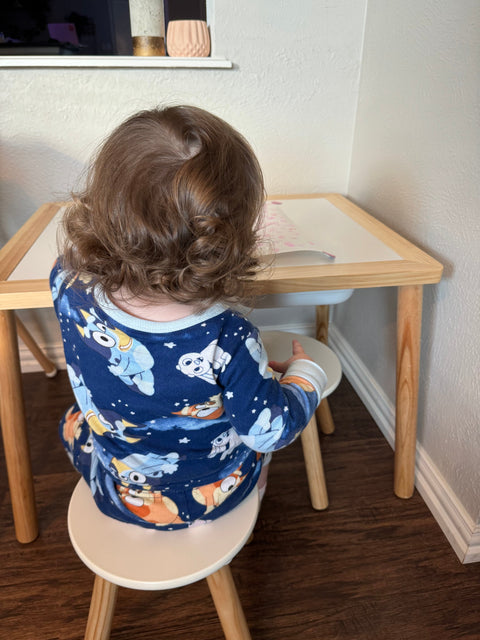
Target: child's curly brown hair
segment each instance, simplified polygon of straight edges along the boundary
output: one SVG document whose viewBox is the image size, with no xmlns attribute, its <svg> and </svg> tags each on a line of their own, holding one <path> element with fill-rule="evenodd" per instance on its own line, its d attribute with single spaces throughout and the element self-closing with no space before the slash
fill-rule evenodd
<svg viewBox="0 0 480 640">
<path fill-rule="evenodd" d="M 265 199 L 263 176 L 254 152 L 244 138 L 223 120 L 199 108 L 191 106 L 174 106 L 140 112 L 126 120 L 107 138 L 90 167 L 84 192 L 73 194 L 72 204 L 67 207 L 63 220 L 62 264 L 69 272 L 86 276 L 91 284 L 99 284 L 107 295 L 122 289 L 134 296 L 155 300 L 160 295 L 174 301 L 203 307 L 214 302 L 245 303 L 250 293 L 250 286 L 259 267 L 256 251 L 259 214 Z"/>
</svg>

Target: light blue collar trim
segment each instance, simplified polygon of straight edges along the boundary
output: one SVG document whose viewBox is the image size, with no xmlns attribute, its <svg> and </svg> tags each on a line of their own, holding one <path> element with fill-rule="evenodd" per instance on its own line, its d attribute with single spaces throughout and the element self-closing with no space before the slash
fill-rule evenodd
<svg viewBox="0 0 480 640">
<path fill-rule="evenodd" d="M 107 298 L 101 288 L 97 286 L 94 291 L 94 298 L 99 307 L 113 320 L 129 328 L 149 333 L 168 333 L 183 330 L 206 321 L 224 312 L 228 308 L 221 304 L 216 304 L 204 311 L 198 314 L 193 314 L 177 320 L 164 322 L 145 320 L 129 314 L 118 307 L 110 300 Z"/>
</svg>

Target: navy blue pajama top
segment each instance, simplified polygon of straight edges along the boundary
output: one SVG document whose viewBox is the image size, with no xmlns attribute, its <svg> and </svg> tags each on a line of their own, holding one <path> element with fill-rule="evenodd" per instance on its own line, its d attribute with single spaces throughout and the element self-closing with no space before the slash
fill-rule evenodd
<svg viewBox="0 0 480 640">
<path fill-rule="evenodd" d="M 190 526 L 196 521 L 214 519 L 231 510 L 252 490 L 258 480 L 264 455 L 291 443 L 306 425 L 319 402 L 326 380 L 323 369 L 309 360 L 296 360 L 280 381 L 274 378 L 258 331 L 242 314 L 217 304 L 202 313 L 170 322 L 144 321 L 119 309 L 96 286 L 95 290 L 76 287 L 75 279 L 68 279 L 58 260 L 52 271 L 50 282 L 56 312 L 61 329 L 68 372 L 76 402 L 66 413 L 60 424 L 61 437 L 72 462 L 88 482 L 97 504 L 104 513 L 120 520 L 158 529 L 173 529 Z"/>
</svg>

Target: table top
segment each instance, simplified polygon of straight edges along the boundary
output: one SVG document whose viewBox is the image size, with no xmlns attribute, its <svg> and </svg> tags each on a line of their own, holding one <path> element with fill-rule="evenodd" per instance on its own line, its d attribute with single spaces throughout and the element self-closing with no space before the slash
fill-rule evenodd
<svg viewBox="0 0 480 640">
<path fill-rule="evenodd" d="M 333 260 L 320 251 L 292 251 L 273 257 L 257 278 L 260 293 L 286 293 L 290 292 L 437 283 L 441 278 L 443 268 L 440 263 L 343 196 L 336 194 L 312 194 L 305 195 L 270 196 L 267 207 L 279 210 L 295 223 L 301 233 L 309 238 L 313 238 L 324 251 L 336 255 Z M 3 248 L 0 252 L 0 309 L 40 308 L 53 306 L 47 277 L 57 255 L 56 243 L 57 229 L 64 203 L 48 203 L 41 206 Z"/>
</svg>

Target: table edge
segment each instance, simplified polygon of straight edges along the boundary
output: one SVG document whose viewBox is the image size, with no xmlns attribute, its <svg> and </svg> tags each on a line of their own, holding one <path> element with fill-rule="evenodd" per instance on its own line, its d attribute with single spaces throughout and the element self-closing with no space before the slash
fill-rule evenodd
<svg viewBox="0 0 480 640">
<path fill-rule="evenodd" d="M 443 265 L 427 253 L 369 213 L 351 201 L 348 197 L 338 193 L 311 193 L 309 194 L 299 194 L 269 195 L 267 199 L 326 199 L 369 232 L 394 251 L 404 259 L 412 263 L 427 264 L 443 272 Z"/>
<path fill-rule="evenodd" d="M 377 237 L 401 256 L 401 260 L 323 265 L 276 267 L 274 274 L 271 266 L 257 275 L 257 285 L 262 292 L 271 293 L 294 291 L 310 291 L 322 289 L 371 288 L 386 286 L 399 286 L 415 284 L 436 284 L 442 279 L 443 265 L 340 194 L 335 193 L 269 195 L 267 199 L 326 199 Z M 25 254 L 65 202 L 50 202 L 41 206 L 0 251 L 0 310 L 49 307 L 53 306 L 48 280 L 7 280 Z M 322 281 L 321 286 L 317 283 L 320 277 Z"/>
<path fill-rule="evenodd" d="M 66 203 L 62 202 L 50 202 L 42 205 L 37 210 L 22 226 L 2 248 L 0 251 L 0 282 L 6 281 L 22 259 L 59 210 Z"/>
</svg>

